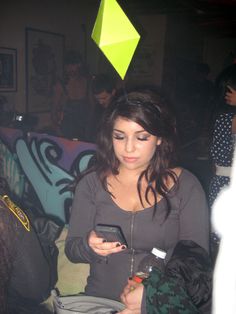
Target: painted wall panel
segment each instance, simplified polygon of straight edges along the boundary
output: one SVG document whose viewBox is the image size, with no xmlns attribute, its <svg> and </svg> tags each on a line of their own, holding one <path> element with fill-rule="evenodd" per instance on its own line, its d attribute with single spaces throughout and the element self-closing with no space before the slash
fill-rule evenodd
<svg viewBox="0 0 236 314">
<path fill-rule="evenodd" d="M 94 144 L 69 140 L 62 138 L 31 132 L 25 134 L 16 129 L 0 128 L 0 155 L 1 157 L 0 176 L 5 178 L 9 186 L 11 191 L 21 203 L 23 207 L 37 212 L 37 214 L 47 214 L 55 217 L 64 223 L 68 221 L 70 208 L 73 197 L 73 186 L 78 175 L 93 163 L 96 147 Z"/>
</svg>

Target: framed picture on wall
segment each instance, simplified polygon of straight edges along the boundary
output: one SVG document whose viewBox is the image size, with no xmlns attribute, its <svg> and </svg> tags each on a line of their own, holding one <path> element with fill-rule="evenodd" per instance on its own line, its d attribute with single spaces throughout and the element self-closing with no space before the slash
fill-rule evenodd
<svg viewBox="0 0 236 314">
<path fill-rule="evenodd" d="M 64 35 L 31 28 L 26 28 L 26 104 L 27 112 L 46 112 L 50 111 L 52 100 L 52 91 L 56 78 L 62 78 L 63 74 L 63 61 L 65 41 Z"/>
<path fill-rule="evenodd" d="M 10 48 L 0 47 L 0 92 L 15 92 L 17 89 L 17 50 L 12 48 Z"/>
<path fill-rule="evenodd" d="M 157 66 L 156 62 L 157 56 L 157 52 L 155 46 L 155 44 L 151 45 L 151 44 L 147 45 L 141 44 L 138 46 L 137 50 L 130 64 L 130 66 L 127 73 L 127 78 L 130 82 L 142 84 L 143 83 L 149 84 L 153 84 L 155 82 L 156 76 L 156 71 L 155 73 Z"/>
</svg>

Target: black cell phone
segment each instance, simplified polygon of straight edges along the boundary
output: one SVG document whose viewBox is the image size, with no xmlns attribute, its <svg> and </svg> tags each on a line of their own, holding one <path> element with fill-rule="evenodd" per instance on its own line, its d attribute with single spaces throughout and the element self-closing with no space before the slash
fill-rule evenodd
<svg viewBox="0 0 236 314">
<path fill-rule="evenodd" d="M 127 248 L 127 242 L 120 226 L 111 225 L 101 224 L 97 224 L 95 227 L 95 231 L 98 236 L 103 238 L 109 242 L 120 242 L 122 246 L 123 245 L 126 245 Z"/>
</svg>

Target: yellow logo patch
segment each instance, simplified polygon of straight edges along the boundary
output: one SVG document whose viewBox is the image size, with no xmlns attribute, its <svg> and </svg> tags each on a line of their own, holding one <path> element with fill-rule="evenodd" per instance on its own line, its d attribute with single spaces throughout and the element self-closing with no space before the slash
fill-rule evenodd
<svg viewBox="0 0 236 314">
<path fill-rule="evenodd" d="M 28 218 L 26 214 L 7 196 L 9 195 L 3 195 L 5 196 L 0 196 L 0 197 L 3 202 L 7 207 L 16 217 L 21 223 L 27 231 L 30 231 L 30 223 Z"/>
</svg>

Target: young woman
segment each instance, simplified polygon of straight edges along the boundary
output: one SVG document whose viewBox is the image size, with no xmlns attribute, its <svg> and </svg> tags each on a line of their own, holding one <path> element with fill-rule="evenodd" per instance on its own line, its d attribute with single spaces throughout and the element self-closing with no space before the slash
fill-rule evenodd
<svg viewBox="0 0 236 314">
<path fill-rule="evenodd" d="M 209 217 L 206 199 L 202 188 L 198 180 L 188 171 L 176 166 L 174 146 L 175 140 L 175 122 L 162 96 L 155 92 L 138 90 L 131 92 L 117 98 L 106 110 L 98 139 L 97 154 L 97 162 L 93 170 L 83 176 L 77 185 L 73 202 L 65 250 L 67 256 L 73 263 L 84 262 L 90 264 L 90 273 L 85 290 L 85 294 L 120 300 L 120 295 L 129 278 L 136 272 L 141 259 L 155 247 L 167 251 L 166 261 L 179 240 L 192 240 L 208 252 L 209 222 Z M 94 227 L 98 224 L 117 225 L 121 227 L 127 242 L 127 246 L 116 242 L 107 242 L 96 234 Z"/>
</svg>

